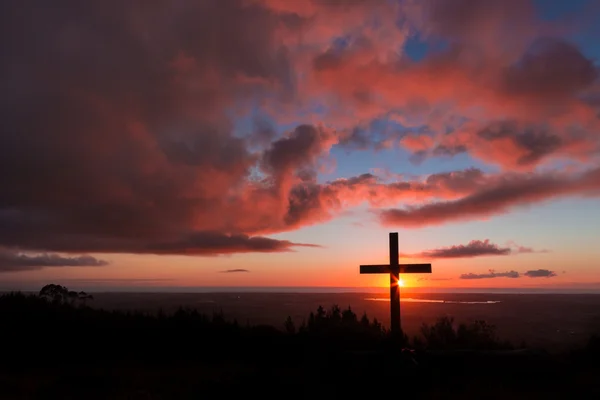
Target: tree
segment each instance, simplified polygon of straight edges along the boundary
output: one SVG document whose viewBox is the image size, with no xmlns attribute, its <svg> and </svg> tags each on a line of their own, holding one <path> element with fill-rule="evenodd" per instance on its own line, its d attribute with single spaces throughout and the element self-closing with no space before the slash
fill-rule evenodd
<svg viewBox="0 0 600 400">
<path fill-rule="evenodd" d="M 370 327 L 370 322 L 368 317 L 366 313 L 365 311 L 362 316 L 360 322 L 363 327 L 368 328 Z"/>
<path fill-rule="evenodd" d="M 84 307 L 85 307 L 88 300 L 93 300 L 93 296 L 90 294 L 85 293 L 87 292 L 81 291 L 78 294 L 78 299 Z"/>
<path fill-rule="evenodd" d="M 39 297 L 43 298 L 55 304 L 68 304 L 72 305 L 79 304 L 85 306 L 88 300 L 93 300 L 93 296 L 83 291 L 78 292 L 74 291 L 70 291 L 67 287 L 55 284 L 47 284 L 39 291 Z"/>
<path fill-rule="evenodd" d="M 291 317 L 292 316 L 288 316 L 284 324 L 286 332 L 290 334 L 294 334 L 296 332 L 295 325 Z"/>
<path fill-rule="evenodd" d="M 39 296 L 56 304 L 61 304 L 66 303 L 69 297 L 69 290 L 65 287 L 60 285 L 52 284 L 48 284 L 43 287 L 39 292 Z"/>
<path fill-rule="evenodd" d="M 75 303 L 79 298 L 78 293 L 75 291 L 68 291 L 67 295 L 68 297 L 69 303 L 72 305 L 76 304 Z"/>
<path fill-rule="evenodd" d="M 357 318 L 356 314 L 352 311 L 350 306 L 348 306 L 348 309 L 343 311 L 342 314 L 342 322 L 348 325 L 352 325 L 356 323 L 357 322 Z"/>
<path fill-rule="evenodd" d="M 456 332 L 454 328 L 454 319 L 450 317 L 445 316 L 438 319 L 434 325 L 423 324 L 421 328 L 421 334 L 425 339 L 428 347 L 438 349 L 449 349 L 456 345 Z"/>
</svg>

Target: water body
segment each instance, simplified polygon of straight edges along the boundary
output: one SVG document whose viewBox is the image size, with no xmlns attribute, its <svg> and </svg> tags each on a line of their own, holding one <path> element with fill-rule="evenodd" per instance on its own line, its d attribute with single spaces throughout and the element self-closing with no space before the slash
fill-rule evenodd
<svg viewBox="0 0 600 400">
<path fill-rule="evenodd" d="M 401 298 L 401 303 L 407 302 L 428 303 L 445 303 L 452 304 L 450 303 L 457 304 L 494 304 L 502 302 L 498 300 L 476 301 L 461 301 L 445 300 L 435 299 L 413 298 Z M 370 297 L 372 298 L 366 298 L 363 300 L 370 301 L 379 301 L 390 302 L 389 298 L 376 298 Z"/>
</svg>

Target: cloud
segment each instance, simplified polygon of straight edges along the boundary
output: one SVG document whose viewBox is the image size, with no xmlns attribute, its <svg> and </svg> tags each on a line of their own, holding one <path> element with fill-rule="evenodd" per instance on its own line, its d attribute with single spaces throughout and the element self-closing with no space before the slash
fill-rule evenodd
<svg viewBox="0 0 600 400">
<path fill-rule="evenodd" d="M 219 271 L 222 273 L 245 273 L 250 272 L 249 270 L 245 269 L 231 269 L 227 270 Z"/>
<path fill-rule="evenodd" d="M 37 252 L 217 255 L 254 252 L 283 252 L 311 245 L 267 237 L 331 220 L 355 206 L 394 207 L 380 211 L 381 220 L 385 225 L 420 226 L 484 218 L 559 197 L 597 195 L 599 190 L 598 149 L 598 67 L 581 49 L 561 37 L 561 30 L 537 19 L 531 1 L 482 2 L 429 0 L 425 2 L 224 0 L 161 2 L 82 2 L 67 0 L 64 7 L 49 7 L 44 0 L 33 0 L 17 7 L 0 2 L 0 21 L 6 41 L 0 49 L 2 86 L 0 148 L 0 246 Z M 392 180 L 367 173 L 326 182 L 322 171 L 333 169 L 335 149 L 347 151 L 394 150 L 397 145 L 415 154 L 413 161 L 464 154 L 501 167 L 496 175 L 474 168 Z M 424 42 L 444 41 L 448 45 L 416 60 L 401 50 L 416 30 Z M 588 172 L 531 172 L 548 161 L 564 158 L 588 166 Z"/>
<path fill-rule="evenodd" d="M 510 248 L 500 248 L 497 244 L 490 243 L 489 239 L 482 240 L 472 240 L 466 245 L 455 245 L 453 246 L 430 250 L 426 250 L 420 253 L 409 255 L 413 258 L 419 257 L 428 258 L 466 258 L 482 256 L 497 255 L 508 255 L 512 252 Z"/>
<path fill-rule="evenodd" d="M 536 270 L 531 270 L 524 273 L 523 275 L 531 278 L 544 277 L 555 277 L 556 273 L 552 271 L 545 269 L 540 269 Z"/>
<path fill-rule="evenodd" d="M 460 275 L 459 279 L 485 279 L 502 277 L 511 278 L 519 278 L 520 274 L 513 270 L 505 272 L 501 272 L 497 273 L 493 270 L 491 270 L 486 274 L 481 274 L 469 273 Z"/>
<path fill-rule="evenodd" d="M 88 255 L 83 255 L 75 257 L 66 257 L 56 254 L 49 253 L 37 254 L 28 254 L 6 249 L 0 249 L 0 272 L 13 272 L 37 270 L 49 267 L 95 267 L 108 265 L 108 262 Z"/>
<path fill-rule="evenodd" d="M 508 119 L 504 118 L 478 122 L 471 121 L 463 123 L 456 131 L 450 134 L 439 134 L 432 136 L 428 136 L 428 144 L 416 149 L 403 140 L 401 145 L 408 150 L 412 151 L 411 160 L 420 162 L 433 157 L 452 157 L 456 155 L 466 153 L 488 164 L 492 164 L 511 171 L 530 171 L 541 165 L 550 165 L 552 161 L 568 158 L 583 161 L 593 156 L 599 141 L 588 131 L 573 127 L 554 126 L 546 121 L 524 121 L 518 118 Z"/>
<path fill-rule="evenodd" d="M 447 201 L 433 202 L 418 206 L 411 206 L 401 209 L 390 209 L 378 211 L 381 222 L 387 226 L 417 227 L 440 224 L 450 222 L 489 218 L 496 215 L 504 214 L 516 208 L 557 198 L 581 194 L 586 194 L 596 196 L 600 194 L 600 169 L 596 168 L 585 172 L 575 177 L 553 174 L 510 174 L 503 176 L 494 184 L 480 189 L 459 199 Z"/>
<path fill-rule="evenodd" d="M 586 58 L 576 46 L 558 38 L 548 37 L 536 39 L 523 55 L 517 64 L 513 65 L 505 71 L 503 84 L 506 91 L 513 95 L 517 95 L 554 98 L 561 96 L 569 96 L 593 84 L 599 76 L 598 70 L 591 59 Z"/>
<path fill-rule="evenodd" d="M 401 257 L 416 258 L 429 258 L 433 259 L 454 258 L 467 258 L 485 256 L 503 256 L 518 253 L 548 252 L 547 250 L 537 251 L 529 247 L 521 246 L 512 241 L 507 242 L 509 247 L 501 247 L 496 244 L 490 242 L 488 238 L 484 240 L 472 240 L 466 245 L 456 245 L 428 250 L 413 254 L 401 254 Z"/>
<path fill-rule="evenodd" d="M 559 157 L 582 158 L 598 149 L 598 137 L 592 133 L 598 130 L 597 107 L 590 99 L 597 98 L 599 70 L 597 64 L 578 47 L 561 36 L 566 28 L 560 19 L 551 24 L 536 17 L 536 6 L 530 1 L 489 2 L 430 0 L 406 5 L 401 12 L 411 29 L 417 29 L 422 41 L 434 43 L 442 41 L 448 44 L 443 49 L 429 53 L 421 60 L 415 61 L 405 54 L 395 57 L 382 58 L 376 45 L 365 46 L 363 41 L 351 42 L 341 49 L 330 47 L 314 58 L 311 90 L 324 96 L 333 91 L 347 112 L 348 121 L 359 115 L 366 120 L 392 115 L 402 126 L 403 136 L 392 130 L 387 131 L 388 139 L 413 152 L 411 160 L 418 163 L 430 157 L 447 157 L 466 152 L 484 163 L 499 165 L 507 169 L 530 169 Z M 360 141 L 364 149 L 387 141 L 378 135 L 361 135 Z M 506 136 L 494 137 L 479 134 L 497 125 L 505 125 Z M 415 134 L 415 129 L 428 134 Z"/>
<path fill-rule="evenodd" d="M 518 244 L 513 241 L 510 241 L 506 244 L 511 247 L 514 252 L 519 253 L 526 253 L 524 254 L 531 253 L 549 253 L 550 251 L 546 249 L 538 250 L 536 250 L 530 247 L 523 246 Z"/>
<path fill-rule="evenodd" d="M 199 240 L 197 254 L 212 254 L 205 244 L 212 240 L 219 247 L 215 252 L 285 250 L 291 243 L 260 238 L 239 239 L 259 229 L 261 221 L 275 226 L 280 215 L 271 216 L 276 197 L 254 195 L 260 191 L 247 179 L 260 156 L 250 151 L 247 138 L 233 135 L 231 122 L 226 113 L 265 89 L 278 98 L 294 90 L 285 46 L 275 38 L 282 21 L 264 8 L 244 7 L 240 1 L 186 1 L 176 4 L 103 3 L 47 8 L 43 1 L 35 1 L 21 7 L 1 6 L 2 23 L 9 38 L 20 38 L 1 48 L 4 61 L 1 84 L 17 95 L 2 103 L 0 112 L 5 128 L 0 136 L 0 180 L 5 188 L 0 195 L 0 243 L 31 249 L 72 252 L 88 249 L 100 252 L 177 252 L 179 243 L 187 253 L 195 240 Z M 99 22 L 98 15 L 121 15 L 110 23 Z M 205 233 L 215 231 L 231 239 L 209 239 Z M 20 12 L 31 16 L 20 23 Z M 311 161 L 306 157 L 295 157 L 292 161 Z M 218 43 L 204 38 L 218 38 Z"/>
<path fill-rule="evenodd" d="M 110 284 L 119 284 L 158 283 L 165 282 L 174 281 L 174 279 L 168 278 L 64 278 L 59 281 L 67 283 L 90 284 L 96 284 L 101 283 Z"/>
<path fill-rule="evenodd" d="M 461 274 L 459 278 L 462 279 L 485 279 L 501 277 L 514 278 L 519 278 L 525 276 L 532 278 L 545 277 L 555 277 L 556 273 L 555 272 L 543 269 L 537 270 L 531 270 L 521 274 L 518 272 L 513 270 L 505 272 L 496 273 L 494 270 L 490 270 L 488 274 L 477 274 L 473 273 Z"/>
</svg>

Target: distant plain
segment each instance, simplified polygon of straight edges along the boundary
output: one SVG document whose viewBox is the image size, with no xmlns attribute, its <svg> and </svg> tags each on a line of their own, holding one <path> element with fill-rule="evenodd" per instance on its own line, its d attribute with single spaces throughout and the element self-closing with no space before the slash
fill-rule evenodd
<svg viewBox="0 0 600 400">
<path fill-rule="evenodd" d="M 543 347 L 549 350 L 562 350 L 586 342 L 592 333 L 600 333 L 600 295 L 592 294 L 517 294 L 495 293 L 416 293 L 404 292 L 402 296 L 402 327 L 409 336 L 418 335 L 421 324 L 434 322 L 440 316 L 452 316 L 456 323 L 483 320 L 497 326 L 498 335 L 517 346 L 524 342 L 530 346 Z M 360 316 L 365 312 L 371 318 L 375 317 L 385 325 L 389 326 L 389 303 L 385 294 L 362 293 L 278 293 L 236 292 L 232 291 L 225 293 L 127 293 L 94 293 L 94 300 L 89 304 L 93 307 L 114 310 L 134 310 L 153 313 L 161 309 L 167 313 L 173 312 L 180 306 L 194 308 L 207 315 L 222 311 L 227 319 L 235 319 L 241 324 L 267 324 L 283 329 L 284 320 L 290 315 L 297 327 L 321 305 L 326 309 L 337 303 L 342 309 L 349 307 Z"/>
</svg>

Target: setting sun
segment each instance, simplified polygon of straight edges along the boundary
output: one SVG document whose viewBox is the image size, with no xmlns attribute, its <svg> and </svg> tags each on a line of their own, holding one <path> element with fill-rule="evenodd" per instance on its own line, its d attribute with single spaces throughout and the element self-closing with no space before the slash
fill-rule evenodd
<svg viewBox="0 0 600 400">
<path fill-rule="evenodd" d="M 375 286 L 389 288 L 390 284 L 390 278 L 388 274 L 383 274 L 378 277 L 376 281 Z M 398 286 L 403 287 L 407 286 L 406 285 L 405 279 L 399 278 L 397 282 Z"/>
</svg>

